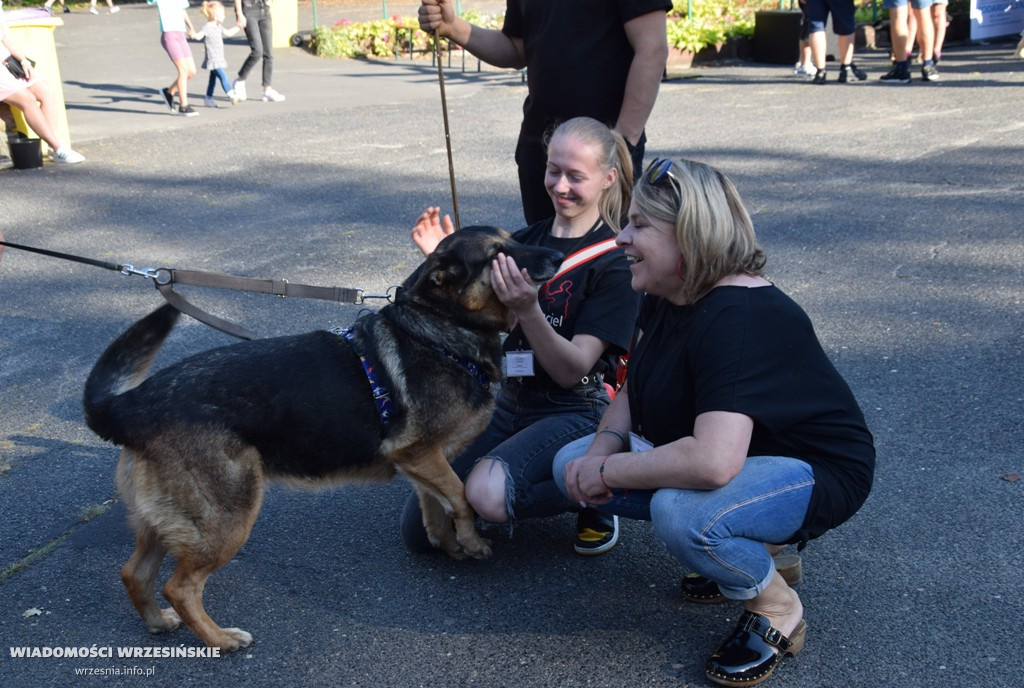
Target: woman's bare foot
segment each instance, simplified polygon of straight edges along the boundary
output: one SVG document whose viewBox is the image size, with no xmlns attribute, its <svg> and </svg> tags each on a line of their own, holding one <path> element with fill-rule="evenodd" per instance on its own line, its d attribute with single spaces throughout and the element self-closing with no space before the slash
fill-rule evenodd
<svg viewBox="0 0 1024 688">
<path fill-rule="evenodd" d="M 780 573 L 776 571 L 769 585 L 761 594 L 745 603 L 746 610 L 768 617 L 772 626 L 788 638 L 800 623 L 803 617 L 803 606 L 798 594 L 787 584 Z"/>
</svg>

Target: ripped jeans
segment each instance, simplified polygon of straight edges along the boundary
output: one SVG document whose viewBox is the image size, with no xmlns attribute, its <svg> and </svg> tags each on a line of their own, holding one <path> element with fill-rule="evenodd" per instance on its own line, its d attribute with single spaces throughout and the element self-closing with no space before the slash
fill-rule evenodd
<svg viewBox="0 0 1024 688">
<path fill-rule="evenodd" d="M 697 573 L 717 583 L 724 596 L 736 600 L 751 599 L 762 592 L 775 574 L 774 562 L 762 543 L 780 544 L 789 542 L 801 527 L 806 515 L 814 482 L 813 470 L 806 462 L 794 458 L 770 456 L 748 456 L 741 471 L 725 486 L 712 490 L 694 490 L 667 488 L 652 490 L 613 490 L 611 502 L 595 508 L 602 512 L 652 522 L 655 534 L 687 571 Z M 567 464 L 585 453 L 594 437 L 588 435 L 558 450 L 552 470 L 560 489 L 565 491 L 564 472 Z"/>
<path fill-rule="evenodd" d="M 544 517 L 579 511 L 579 506 L 563 495 L 554 481 L 551 468 L 555 453 L 569 442 L 594 432 L 610 399 L 602 387 L 593 385 L 554 391 L 528 389 L 513 381 L 505 383 L 497 395 L 495 411 L 487 428 L 452 464 L 453 470 L 463 481 L 480 458 L 489 458 L 500 462 L 506 469 L 507 510 L 510 524 L 518 519 Z M 403 540 L 411 551 L 423 551 L 430 548 L 423 525 L 416 492 L 409 497 L 402 516 L 401 531 Z"/>
</svg>

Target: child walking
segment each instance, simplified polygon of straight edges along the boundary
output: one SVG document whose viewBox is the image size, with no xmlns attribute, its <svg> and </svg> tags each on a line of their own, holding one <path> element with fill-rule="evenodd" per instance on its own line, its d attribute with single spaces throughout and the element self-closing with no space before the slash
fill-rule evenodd
<svg viewBox="0 0 1024 688">
<path fill-rule="evenodd" d="M 187 12 L 189 4 L 188 0 L 147 0 L 147 4 L 157 4 L 161 31 L 161 44 L 169 56 L 177 71 L 176 79 L 169 87 L 161 88 L 160 92 L 170 111 L 181 116 L 193 117 L 199 114 L 188 104 L 187 81 L 196 74 L 196 70 L 193 57 L 186 37 L 195 31 Z M 178 108 L 174 106 L 174 94 L 178 94 Z"/>
<path fill-rule="evenodd" d="M 224 50 L 224 36 L 231 37 L 237 34 L 241 29 L 237 26 L 227 29 L 223 25 L 226 14 L 224 5 L 217 0 L 204 0 L 201 7 L 201 13 L 208 21 L 198 33 L 193 33 L 191 37 L 195 40 L 204 40 L 205 50 L 205 56 L 202 68 L 210 70 L 209 80 L 204 103 L 207 107 L 219 107 L 213 97 L 217 80 L 233 104 L 236 100 L 234 91 L 230 88 L 226 70 L 227 65 Z"/>
</svg>

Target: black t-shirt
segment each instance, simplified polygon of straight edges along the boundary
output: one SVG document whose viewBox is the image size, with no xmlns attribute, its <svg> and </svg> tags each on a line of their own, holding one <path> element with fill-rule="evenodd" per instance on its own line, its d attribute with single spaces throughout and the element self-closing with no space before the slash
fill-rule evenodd
<svg viewBox="0 0 1024 688">
<path fill-rule="evenodd" d="M 692 435 L 696 416 L 713 410 L 745 414 L 755 421 L 748 456 L 784 456 L 804 460 L 813 468 L 815 483 L 805 521 L 794 542 L 814 538 L 851 517 L 865 500 L 871 488 L 875 458 L 873 439 L 853 394 L 821 347 L 809 318 L 799 306 L 774 286 L 758 288 L 724 286 L 716 288 L 692 305 L 678 306 L 649 296 L 645 299 L 638 324 L 643 334 L 631 357 L 628 378 L 629 400 L 633 429 L 658 446 Z"/>
<path fill-rule="evenodd" d="M 560 336 L 570 340 L 576 334 L 592 335 L 608 343 L 605 357 L 625 353 L 632 338 L 641 298 L 631 287 L 631 276 L 628 263 L 621 248 L 616 248 L 582 264 L 540 287 L 538 296 L 544 316 Z M 549 218 L 516 232 L 514 238 L 524 244 L 555 249 L 568 256 L 574 252 L 605 240 L 614 238 L 615 234 L 603 223 L 591 230 L 584 238 L 554 238 L 550 233 L 555 218 Z M 559 387 L 535 361 L 534 376 L 521 378 L 523 386 L 551 388 Z M 530 346 L 520 328 L 516 325 L 504 342 L 504 351 L 529 350 Z M 602 372 L 606 365 L 600 359 L 593 372 Z"/>
<path fill-rule="evenodd" d="M 529 94 L 524 103 L 521 138 L 540 138 L 550 126 L 576 116 L 589 116 L 610 126 L 616 123 L 622 103 L 626 80 L 634 54 L 622 24 L 652 11 L 671 9 L 672 3 L 665 0 L 508 0 L 502 32 L 510 37 L 523 39 Z"/>
</svg>

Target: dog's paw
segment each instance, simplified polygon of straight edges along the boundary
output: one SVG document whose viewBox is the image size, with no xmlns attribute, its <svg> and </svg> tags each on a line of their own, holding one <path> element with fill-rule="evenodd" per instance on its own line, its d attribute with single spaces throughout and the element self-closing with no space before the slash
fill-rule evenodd
<svg viewBox="0 0 1024 688">
<path fill-rule="evenodd" d="M 476 559 L 484 559 L 488 558 L 492 555 L 491 540 L 477 536 L 473 542 L 462 543 L 462 550 L 469 556 Z"/>
<path fill-rule="evenodd" d="M 242 647 L 248 647 L 252 642 L 252 636 L 247 632 L 238 628 L 220 628 L 222 636 L 219 642 L 215 643 L 223 652 L 230 652 L 235 651 Z"/>
<path fill-rule="evenodd" d="M 149 626 L 149 631 L 154 634 L 173 631 L 180 627 L 182 622 L 180 617 L 176 611 L 172 608 L 161 609 L 161 622 Z"/>
</svg>

